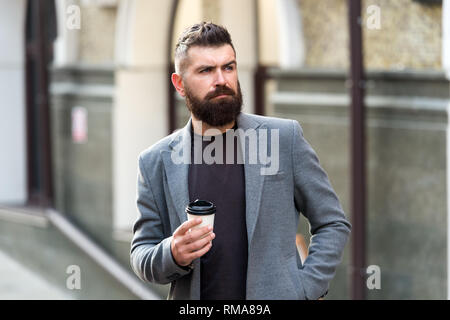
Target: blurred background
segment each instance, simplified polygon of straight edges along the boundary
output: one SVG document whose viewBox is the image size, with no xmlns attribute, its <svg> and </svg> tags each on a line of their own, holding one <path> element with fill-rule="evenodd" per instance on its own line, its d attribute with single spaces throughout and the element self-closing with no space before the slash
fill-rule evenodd
<svg viewBox="0 0 450 320">
<path fill-rule="evenodd" d="M 223 25 L 230 31 L 236 51 L 245 112 L 298 120 L 327 173 L 353 226 L 353 233 L 326 299 L 449 299 L 448 162 L 448 110 L 450 95 L 450 0 L 414 0 L 136 0 L 0 0 L 0 233 L 0 299 L 165 299 L 169 286 L 144 284 L 132 272 L 128 261 L 133 222 L 137 216 L 136 204 L 137 158 L 140 152 L 177 128 L 184 126 L 189 116 L 183 100 L 173 92 L 170 82 L 174 45 L 183 28 L 204 20 Z M 310 242 L 308 221 L 300 219 L 298 244 L 300 250 Z M 360 19 L 352 20 L 351 6 L 360 2 Z M 365 167 L 363 175 L 354 174 L 359 160 Z M 355 118 L 352 110 L 365 110 L 361 117 Z M 363 131 L 351 130 L 356 123 Z M 357 21 L 352 30 L 350 21 Z"/>
</svg>

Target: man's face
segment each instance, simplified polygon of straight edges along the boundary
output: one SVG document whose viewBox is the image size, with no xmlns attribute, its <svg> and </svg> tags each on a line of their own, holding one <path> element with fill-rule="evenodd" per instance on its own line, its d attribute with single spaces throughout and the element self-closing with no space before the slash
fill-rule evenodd
<svg viewBox="0 0 450 320">
<path fill-rule="evenodd" d="M 200 120 L 212 126 L 221 126 L 231 123 L 241 111 L 242 103 L 242 96 L 238 79 L 237 71 L 237 67 L 234 50 L 230 45 L 225 45 L 218 47 L 202 47 L 196 46 L 192 47 L 188 50 L 186 68 L 183 77 L 183 83 L 187 106 L 197 120 Z"/>
</svg>

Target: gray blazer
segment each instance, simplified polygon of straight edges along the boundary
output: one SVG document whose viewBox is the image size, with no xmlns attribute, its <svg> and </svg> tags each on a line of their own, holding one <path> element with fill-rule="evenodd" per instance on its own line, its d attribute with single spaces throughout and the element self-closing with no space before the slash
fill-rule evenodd
<svg viewBox="0 0 450 320">
<path fill-rule="evenodd" d="M 279 129 L 279 168 L 276 174 L 267 175 L 261 174 L 261 168 L 266 166 L 261 161 L 244 163 L 246 194 L 246 217 L 248 241 L 247 299 L 316 299 L 327 292 L 329 284 L 341 259 L 343 250 L 352 229 L 325 172 L 321 167 L 314 151 L 303 136 L 302 129 L 297 121 L 242 113 L 237 118 L 238 128 L 245 130 L 252 129 L 265 129 L 268 133 L 272 129 Z M 162 284 L 171 283 L 168 299 L 200 299 L 200 259 L 195 259 L 193 269 L 188 271 L 176 265 L 172 256 L 170 247 L 171 237 L 176 228 L 186 220 L 185 207 L 188 203 L 188 173 L 189 163 L 173 161 L 173 154 L 185 146 L 185 159 L 190 159 L 190 134 L 191 118 L 186 126 L 159 141 L 139 155 L 137 193 L 138 218 L 133 227 L 134 236 L 132 241 L 130 257 L 133 270 L 142 280 Z M 303 265 L 296 248 L 295 239 L 300 212 L 308 219 L 312 236 L 308 256 Z M 245 148 L 244 156 L 248 154 L 249 140 L 244 137 L 239 140 Z"/>
</svg>

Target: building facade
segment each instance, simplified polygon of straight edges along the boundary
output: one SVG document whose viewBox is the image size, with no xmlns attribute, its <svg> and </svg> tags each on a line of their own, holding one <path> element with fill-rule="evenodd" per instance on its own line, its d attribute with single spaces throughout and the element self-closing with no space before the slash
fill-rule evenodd
<svg viewBox="0 0 450 320">
<path fill-rule="evenodd" d="M 174 1 L 134 0 L 55 0 L 56 37 L 52 49 L 52 60 L 48 67 L 51 160 L 54 208 L 130 273 L 128 255 L 132 225 L 136 217 L 137 156 L 143 150 L 175 129 L 185 125 L 189 115 L 182 99 L 169 90 L 174 45 L 182 29 L 198 21 L 209 20 L 225 26 L 230 31 L 237 53 L 240 80 L 244 97 L 244 111 L 252 113 L 263 110 L 266 115 L 298 120 L 303 127 L 305 136 L 315 149 L 350 219 L 349 107 L 350 101 L 348 92 L 349 42 L 347 2 L 343 0 L 324 1 L 302 0 L 184 0 Z M 369 299 L 448 299 L 449 273 L 448 180 L 448 124 L 450 52 L 450 1 L 366 0 L 362 2 L 362 18 L 367 120 L 367 264 L 378 266 L 381 272 L 381 288 L 366 288 Z M 37 272 L 57 286 L 65 287 L 67 265 L 79 265 L 86 279 L 99 279 L 100 284 L 69 292 L 79 298 L 99 297 L 130 298 L 143 297 L 108 273 L 80 247 L 62 234 L 46 215 L 46 211 L 30 206 L 27 161 L 30 149 L 27 137 L 26 42 L 27 1 L 0 0 L 0 37 L 8 49 L 0 53 L 0 88 L 3 99 L 0 121 L 0 147 L 6 156 L 0 158 L 0 180 L 8 182 L 0 187 L 0 225 L 1 233 L 0 249 Z M 350 299 L 349 277 L 351 262 L 349 243 L 330 290 L 329 299 Z M 145 285 L 146 289 L 162 298 L 167 294 L 167 286 Z M 298 229 L 309 242 L 309 226 L 303 218 Z M 258 91 L 256 84 L 263 82 L 263 91 Z"/>
</svg>

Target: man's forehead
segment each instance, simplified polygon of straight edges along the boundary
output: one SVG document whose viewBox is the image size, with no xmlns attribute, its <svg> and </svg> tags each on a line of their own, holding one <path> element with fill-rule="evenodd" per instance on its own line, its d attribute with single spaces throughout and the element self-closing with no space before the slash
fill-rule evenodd
<svg viewBox="0 0 450 320">
<path fill-rule="evenodd" d="M 235 53 L 233 49 L 229 44 L 226 44 L 221 46 L 193 46 L 188 50 L 187 54 L 189 61 L 189 65 L 194 67 L 201 65 L 211 65 L 222 64 L 230 62 L 235 60 Z"/>
</svg>

